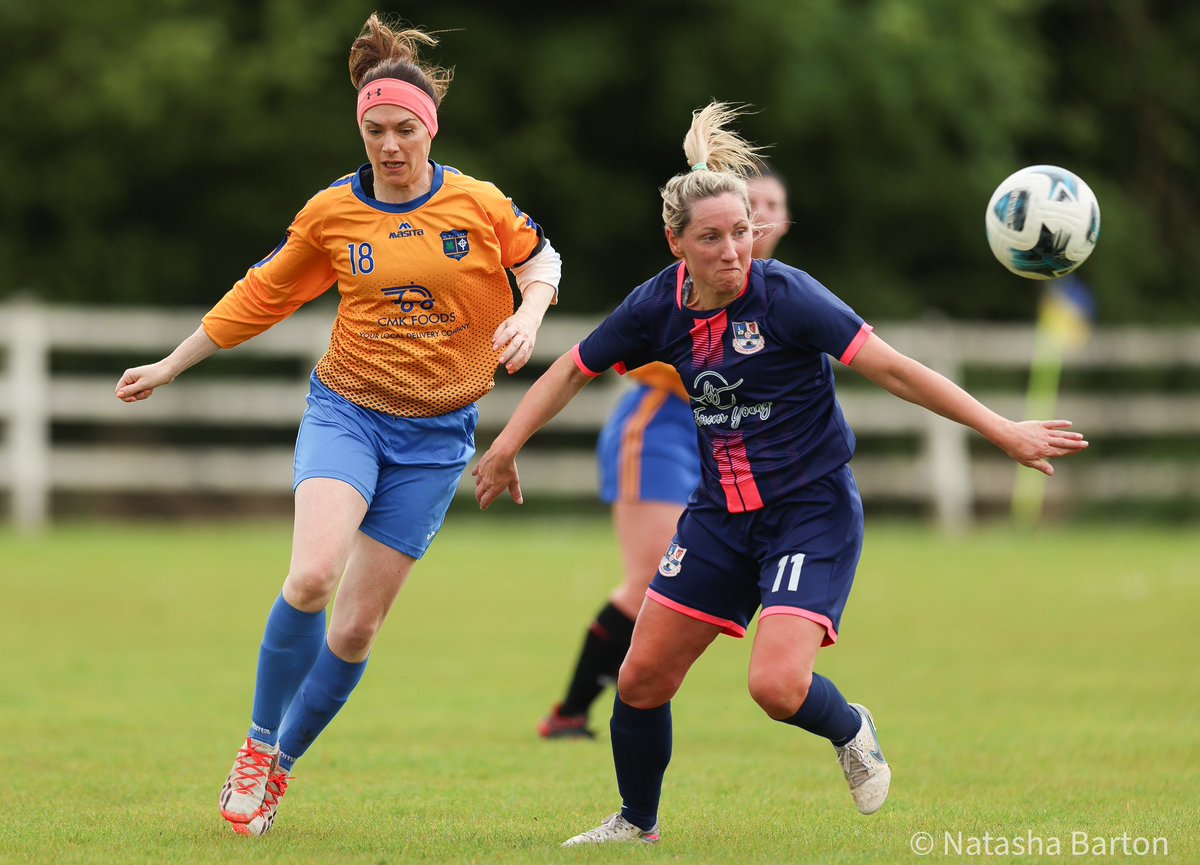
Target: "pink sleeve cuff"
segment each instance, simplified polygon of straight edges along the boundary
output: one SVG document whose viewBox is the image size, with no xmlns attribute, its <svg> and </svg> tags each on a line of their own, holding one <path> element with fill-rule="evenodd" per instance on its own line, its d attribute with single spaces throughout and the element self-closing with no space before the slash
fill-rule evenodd
<svg viewBox="0 0 1200 865">
<path fill-rule="evenodd" d="M 873 331 L 873 327 L 871 325 L 864 323 L 854 338 L 839 359 L 842 364 L 849 365 L 870 336 Z"/>
<path fill-rule="evenodd" d="M 579 346 L 577 343 L 571 350 L 571 355 L 578 369 L 586 375 L 592 378 L 602 375 L 603 371 L 593 371 L 582 361 L 579 350 Z M 620 375 L 625 375 L 627 371 L 627 366 L 622 362 L 615 364 L 612 368 Z"/>
</svg>

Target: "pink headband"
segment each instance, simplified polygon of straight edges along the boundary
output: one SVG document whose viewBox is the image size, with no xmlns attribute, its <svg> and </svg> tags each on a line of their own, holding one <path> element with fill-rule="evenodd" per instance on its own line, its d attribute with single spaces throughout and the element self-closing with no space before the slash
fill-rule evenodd
<svg viewBox="0 0 1200 865">
<path fill-rule="evenodd" d="M 438 128 L 436 107 L 432 99 L 420 88 L 407 82 L 392 78 L 384 78 L 372 81 L 363 87 L 358 96 L 357 105 L 357 118 L 360 126 L 367 110 L 376 105 L 395 105 L 409 110 L 427 127 L 431 139 L 436 136 Z"/>
</svg>

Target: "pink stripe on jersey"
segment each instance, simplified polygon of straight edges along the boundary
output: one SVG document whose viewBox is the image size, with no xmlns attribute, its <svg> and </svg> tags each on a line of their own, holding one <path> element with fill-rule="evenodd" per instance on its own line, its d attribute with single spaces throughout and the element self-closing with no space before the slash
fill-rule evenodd
<svg viewBox="0 0 1200 865">
<path fill-rule="evenodd" d="M 825 628 L 826 634 L 822 642 L 822 647 L 832 645 L 837 642 L 838 636 L 830 619 L 826 616 L 802 608 L 782 606 L 773 606 L 763 608 L 759 619 L 777 615 L 788 615 L 807 619 Z"/>
<path fill-rule="evenodd" d="M 764 505 L 754 477 L 742 435 L 738 432 L 734 434 L 715 436 L 712 445 L 714 459 L 718 468 L 720 484 L 726 497 L 727 510 L 731 513 L 739 513 L 761 509 Z"/>
<path fill-rule="evenodd" d="M 723 363 L 723 337 L 728 327 L 727 311 L 723 310 L 714 317 L 696 320 L 690 332 L 692 340 L 692 367 L 697 370 Z"/>
<path fill-rule="evenodd" d="M 745 628 L 734 622 L 714 616 L 684 605 L 665 596 L 652 589 L 648 588 L 646 592 L 646 597 L 666 607 L 691 618 L 717 626 L 725 634 L 739 639 L 745 636 Z"/>
<path fill-rule="evenodd" d="M 839 359 L 842 364 L 849 365 L 870 336 L 873 331 L 873 327 L 871 325 L 864 323 L 855 337 Z"/>
</svg>

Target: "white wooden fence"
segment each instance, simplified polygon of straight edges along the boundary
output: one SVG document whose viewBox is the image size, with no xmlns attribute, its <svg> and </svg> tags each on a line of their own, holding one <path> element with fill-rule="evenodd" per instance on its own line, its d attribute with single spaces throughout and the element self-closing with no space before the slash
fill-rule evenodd
<svg viewBox="0 0 1200 865">
<path fill-rule="evenodd" d="M 290 492 L 291 448 L 282 444 L 251 448 L 221 443 L 221 428 L 295 427 L 304 407 L 307 373 L 327 345 L 331 311 L 307 309 L 229 354 L 240 358 L 293 359 L 297 372 L 292 377 L 202 375 L 196 369 L 143 403 L 128 406 L 114 398 L 115 381 L 125 367 L 160 358 L 196 327 L 202 312 L 44 306 L 28 302 L 0 303 L 0 489 L 9 499 L 8 517 L 20 530 L 41 528 L 51 517 L 55 493 L 276 493 L 285 497 Z M 966 527 L 979 506 L 1002 507 L 1011 499 L 1016 467 L 996 451 L 970 447 L 971 432 L 857 381 L 853 374 L 839 371 L 840 398 L 861 445 L 853 466 L 866 502 L 911 503 L 950 532 Z M 1092 449 L 1086 456 L 1058 463 L 1058 473 L 1046 488 L 1050 506 L 1068 502 L 1200 498 L 1200 453 L 1166 459 L 1116 459 Z M 1035 342 L 1032 327 L 949 322 L 944 324 L 876 324 L 877 332 L 895 346 L 956 380 L 970 367 L 1026 372 Z M 1088 435 L 1200 441 L 1200 398 L 1161 392 L 1089 393 L 1064 393 L 1054 415 L 1071 419 Z M 551 450 L 534 441 L 521 457 L 522 482 L 527 495 L 595 496 L 596 474 L 591 442 L 624 384 L 611 373 L 588 387 L 548 429 L 586 433 L 587 446 Z M 1129 327 L 1096 331 L 1086 346 L 1068 359 L 1068 368 L 1126 371 L 1166 366 L 1200 369 L 1200 327 L 1157 329 Z M 479 446 L 485 448 L 515 406 L 531 379 L 512 381 L 502 374 L 495 390 L 480 403 Z M 550 313 L 539 337 L 534 362 L 544 366 L 586 333 L 595 321 Z M 146 443 L 134 428 L 179 423 L 217 430 L 206 444 Z M 1019 387 L 975 394 L 1003 415 L 1024 416 L 1023 376 Z M 84 444 L 57 440 L 56 424 L 103 431 Z M 881 438 L 907 440 L 916 445 L 897 457 L 871 446 Z M 54 358 L 66 354 L 75 360 L 73 372 L 55 372 Z"/>
</svg>

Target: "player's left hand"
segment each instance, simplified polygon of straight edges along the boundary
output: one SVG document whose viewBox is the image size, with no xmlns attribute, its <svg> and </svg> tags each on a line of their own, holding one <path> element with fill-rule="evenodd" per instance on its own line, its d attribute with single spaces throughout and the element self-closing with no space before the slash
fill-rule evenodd
<svg viewBox="0 0 1200 865">
<path fill-rule="evenodd" d="M 1074 455 L 1087 448 L 1089 444 L 1080 433 L 1069 431 L 1072 424 L 1066 420 L 1056 420 L 1042 421 L 1030 420 L 1012 424 L 1012 438 L 1003 448 L 1008 455 L 1023 465 L 1042 472 L 1049 476 L 1054 474 L 1054 469 L 1048 460 L 1052 458 Z"/>
<path fill-rule="evenodd" d="M 504 366 L 510 375 L 521 369 L 532 356 L 536 340 L 538 324 L 530 314 L 519 309 L 498 327 L 493 337 L 492 349 L 501 353 L 497 363 Z"/>
</svg>

